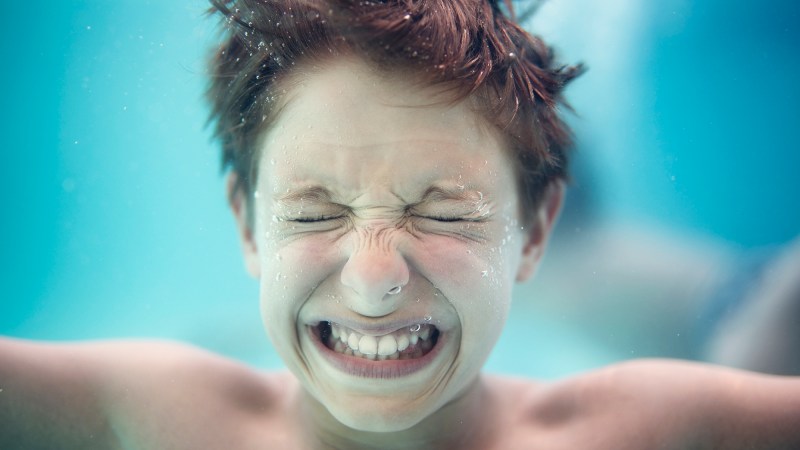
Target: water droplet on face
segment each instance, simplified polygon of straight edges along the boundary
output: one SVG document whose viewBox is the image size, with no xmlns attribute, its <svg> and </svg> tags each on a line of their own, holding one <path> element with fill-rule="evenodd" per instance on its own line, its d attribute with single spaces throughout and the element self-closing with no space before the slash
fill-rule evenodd
<svg viewBox="0 0 800 450">
<path fill-rule="evenodd" d="M 432 316 L 425 316 L 424 320 L 427 322 L 430 322 L 432 320 Z"/>
<path fill-rule="evenodd" d="M 421 324 L 416 324 L 409 328 L 409 330 L 412 332 L 418 332 L 421 328 Z"/>
<path fill-rule="evenodd" d="M 270 158 L 270 163 L 271 165 L 275 165 L 276 163 L 276 161 L 273 157 L 271 160 Z"/>
</svg>

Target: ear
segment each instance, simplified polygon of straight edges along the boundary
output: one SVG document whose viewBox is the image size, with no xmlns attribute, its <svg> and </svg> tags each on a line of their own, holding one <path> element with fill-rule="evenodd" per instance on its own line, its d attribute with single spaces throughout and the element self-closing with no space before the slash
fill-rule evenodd
<svg viewBox="0 0 800 450">
<path fill-rule="evenodd" d="M 523 249 L 522 257 L 515 281 L 524 282 L 534 274 L 544 252 L 549 237 L 556 222 L 562 206 L 565 188 L 563 181 L 557 180 L 549 184 L 545 191 L 528 231 Z"/>
<path fill-rule="evenodd" d="M 238 180 L 238 176 L 235 172 L 231 172 L 227 180 L 227 194 L 229 205 L 236 221 L 239 236 L 242 247 L 245 266 L 247 270 L 253 277 L 260 278 L 260 264 L 258 256 L 258 248 L 253 236 L 253 230 L 249 218 L 247 200 L 244 192 L 240 189 L 236 189 Z"/>
</svg>

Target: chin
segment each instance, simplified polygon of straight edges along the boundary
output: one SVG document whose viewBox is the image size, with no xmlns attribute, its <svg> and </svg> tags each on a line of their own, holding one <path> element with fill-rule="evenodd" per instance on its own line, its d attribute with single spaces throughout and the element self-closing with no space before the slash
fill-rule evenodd
<svg viewBox="0 0 800 450">
<path fill-rule="evenodd" d="M 349 428 L 363 432 L 386 433 L 403 431 L 411 428 L 423 421 L 429 415 L 420 410 L 396 412 L 389 408 L 374 404 L 361 411 L 329 411 L 337 421 Z"/>
</svg>

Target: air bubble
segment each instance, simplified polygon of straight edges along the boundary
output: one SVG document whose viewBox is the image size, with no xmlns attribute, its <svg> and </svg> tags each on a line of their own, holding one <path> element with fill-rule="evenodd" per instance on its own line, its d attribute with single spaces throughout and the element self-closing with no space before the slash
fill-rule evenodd
<svg viewBox="0 0 800 450">
<path fill-rule="evenodd" d="M 420 331 L 421 327 L 421 324 L 416 324 L 409 328 L 411 332 L 416 332 Z"/>
</svg>

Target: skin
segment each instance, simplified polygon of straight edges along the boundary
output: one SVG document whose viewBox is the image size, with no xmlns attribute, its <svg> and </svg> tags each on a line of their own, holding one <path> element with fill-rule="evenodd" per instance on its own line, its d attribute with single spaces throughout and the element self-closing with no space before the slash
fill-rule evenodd
<svg viewBox="0 0 800 450">
<path fill-rule="evenodd" d="M 534 273 L 560 205 L 563 189 L 559 183 L 549 188 L 532 224 L 521 224 L 513 168 L 499 135 L 480 120 L 468 103 L 438 103 L 439 90 L 412 85 L 407 79 L 378 74 L 358 60 L 345 60 L 295 74 L 287 102 L 277 122 L 263 137 L 258 178 L 250 215 L 242 193 L 231 194 L 248 270 L 261 281 L 261 310 L 267 331 L 290 373 L 264 374 L 212 354 L 169 342 L 108 342 L 58 345 L 0 339 L 0 448 L 341 448 L 576 449 L 796 448 L 800 443 L 800 380 L 772 377 L 689 363 L 639 360 L 552 383 L 482 375 L 480 369 L 503 327 L 515 281 L 523 281 Z M 331 366 L 308 327 L 320 320 L 342 321 L 358 327 L 389 328 L 422 320 L 436 325 L 442 332 L 436 355 L 421 370 L 387 379 L 359 377 Z M 450 195 L 424 195 L 434 186 Z M 403 286 L 399 294 L 386 295 L 394 286 Z"/>
<path fill-rule="evenodd" d="M 476 387 L 476 377 L 503 328 L 515 279 L 526 277 L 538 259 L 561 199 L 561 189 L 553 189 L 546 203 L 555 206 L 543 211 L 533 233 L 519 223 L 514 171 L 498 133 L 485 126 L 467 102 L 443 106 L 447 99 L 435 88 L 420 89 L 402 78 L 385 78 L 359 62 L 348 62 L 297 76 L 292 81 L 297 92 L 265 137 L 254 204 L 255 224 L 251 229 L 245 217 L 238 217 L 248 266 L 261 281 L 261 310 L 266 329 L 279 354 L 314 399 L 327 406 L 332 418 L 321 412 L 313 414 L 323 422 L 334 419 L 355 429 L 377 432 L 405 430 Z M 320 320 L 350 324 L 350 328 L 394 330 L 398 324 L 432 323 L 440 330 L 442 351 L 430 366 L 411 375 L 385 379 L 349 375 L 331 366 L 315 347 L 309 328 Z M 403 287 L 398 295 L 387 294 L 395 286 Z M 311 128 L 306 118 L 315 117 Z"/>
</svg>

